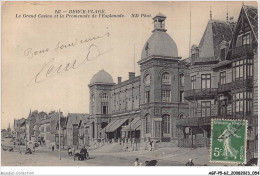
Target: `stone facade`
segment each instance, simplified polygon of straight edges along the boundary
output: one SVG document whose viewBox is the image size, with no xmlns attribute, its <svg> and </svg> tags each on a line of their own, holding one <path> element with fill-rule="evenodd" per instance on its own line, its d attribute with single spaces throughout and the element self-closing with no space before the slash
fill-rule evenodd
<svg viewBox="0 0 260 176">
<path fill-rule="evenodd" d="M 168 142 L 178 139 L 178 130 L 176 126 L 176 119 L 181 115 L 188 116 L 188 105 L 183 98 L 185 83 L 184 81 L 188 75 L 187 72 L 187 66 L 183 64 L 178 56 L 177 46 L 170 36 L 166 33 L 165 24 L 166 16 L 159 14 L 153 18 L 155 24 L 153 32 L 150 38 L 145 43 L 139 63 L 141 71 L 141 76 L 135 76 L 135 73 L 130 72 L 128 80 L 122 82 L 120 76 L 116 85 L 111 76 L 103 70 L 94 75 L 89 86 L 90 90 L 90 116 L 93 120 L 91 127 L 91 139 L 96 140 L 100 139 L 117 140 L 128 139 L 132 138 L 138 141 L 155 141 Z M 127 126 L 127 130 L 120 131 Z M 148 74 L 150 79 L 147 80 Z M 134 127 L 137 129 L 132 129 Z"/>
</svg>

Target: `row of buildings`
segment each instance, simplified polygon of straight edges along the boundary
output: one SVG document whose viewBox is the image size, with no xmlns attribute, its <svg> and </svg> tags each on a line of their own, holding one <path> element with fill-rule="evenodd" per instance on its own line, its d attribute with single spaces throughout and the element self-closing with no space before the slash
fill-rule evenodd
<svg viewBox="0 0 260 176">
<path fill-rule="evenodd" d="M 52 111 L 50 113 L 42 112 L 38 112 L 37 110 L 29 113 L 28 118 L 16 119 L 14 121 L 14 135 L 15 143 L 24 145 L 27 142 L 39 143 L 37 144 L 42 145 L 49 147 L 54 146 L 52 145 L 59 146 L 59 132 L 61 135 L 61 147 L 70 146 L 77 146 L 89 145 L 87 132 L 85 135 L 85 130 L 83 130 L 86 126 L 89 119 L 89 115 L 80 113 L 70 113 L 65 117 L 62 112 L 58 112 Z"/>
<path fill-rule="evenodd" d="M 89 85 L 90 96 L 89 103 L 89 114 L 69 114 L 65 118 L 61 112 L 62 145 L 70 146 L 75 145 L 89 145 L 103 141 L 129 141 L 140 144 L 140 149 L 144 148 L 146 142 L 169 143 L 181 147 L 195 147 L 210 146 L 211 126 L 211 119 L 215 118 L 230 119 L 248 119 L 248 131 L 247 144 L 248 158 L 254 157 L 257 152 L 258 136 L 258 72 L 258 8 L 243 5 L 237 22 L 229 20 L 223 21 L 212 19 L 211 14 L 206 28 L 199 44 L 191 47 L 189 58 L 183 59 L 179 57 L 176 43 L 167 33 L 165 22 L 167 17 L 160 13 L 153 18 L 154 28 L 150 37 L 144 45 L 139 63 L 141 75 L 137 76 L 133 72 L 129 72 L 129 80 L 123 81 L 119 76 L 116 84 L 111 75 L 104 70 L 100 71 L 93 76 Z M 56 142 L 59 128 L 58 121 L 59 115 L 56 111 L 48 113 L 35 111 L 30 113 L 28 119 L 15 120 L 15 128 L 20 123 L 19 131 L 24 130 L 28 134 L 27 139 L 42 142 L 49 146 Z"/>
<path fill-rule="evenodd" d="M 141 76 L 137 76 L 130 71 L 128 80 L 124 81 L 119 76 L 116 84 L 110 74 L 103 70 L 94 75 L 89 85 L 90 93 L 90 117 L 93 121 L 90 126 L 90 138 L 94 140 L 103 139 L 120 139 L 129 138 L 142 143 L 147 141 L 166 142 L 174 143 L 180 147 L 189 147 L 210 146 L 211 126 L 211 119 L 215 118 L 230 119 L 248 119 L 248 158 L 253 157 L 257 153 L 258 133 L 258 54 L 258 8 L 243 5 L 240 12 L 237 22 L 232 21 L 227 17 L 226 21 L 212 19 L 212 14 L 199 44 L 191 47 L 189 58 L 183 59 L 179 57 L 176 42 L 167 34 L 165 25 L 166 17 L 160 13 L 153 18 L 154 29 L 151 36 L 144 45 L 139 62 Z"/>
</svg>

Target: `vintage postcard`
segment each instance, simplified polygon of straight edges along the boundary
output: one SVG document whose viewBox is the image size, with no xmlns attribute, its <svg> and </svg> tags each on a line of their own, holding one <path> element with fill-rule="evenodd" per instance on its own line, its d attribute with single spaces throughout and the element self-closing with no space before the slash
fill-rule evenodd
<svg viewBox="0 0 260 176">
<path fill-rule="evenodd" d="M 254 1 L 196 2 L 181 1 L 175 2 L 70 2 L 54 2 L 30 1 L 18 2 L 2 1 L 1 7 L 2 11 L 2 59 L 1 66 L 2 70 L 1 155 L 1 166 L 206 166 L 258 166 L 258 3 Z"/>
</svg>

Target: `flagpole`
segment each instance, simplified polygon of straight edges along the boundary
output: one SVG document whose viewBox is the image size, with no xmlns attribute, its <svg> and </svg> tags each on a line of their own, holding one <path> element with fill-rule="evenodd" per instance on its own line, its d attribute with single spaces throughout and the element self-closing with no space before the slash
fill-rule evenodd
<svg viewBox="0 0 260 176">
<path fill-rule="evenodd" d="M 60 108 L 59 110 L 59 158 L 61 161 L 61 123 L 60 112 Z"/>
</svg>

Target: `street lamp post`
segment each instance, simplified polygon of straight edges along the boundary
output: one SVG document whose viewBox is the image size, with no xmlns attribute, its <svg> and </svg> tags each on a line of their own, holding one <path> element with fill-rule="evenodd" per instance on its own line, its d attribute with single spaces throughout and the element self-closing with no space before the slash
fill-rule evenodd
<svg viewBox="0 0 260 176">
<path fill-rule="evenodd" d="M 132 146 L 132 141 L 131 128 L 131 118 L 130 116 L 129 122 L 130 134 L 131 148 Z"/>
<path fill-rule="evenodd" d="M 27 122 L 26 120 L 25 123 L 25 154 L 27 150 L 27 124 L 26 126 Z"/>
<path fill-rule="evenodd" d="M 18 139 L 19 151 L 21 154 L 20 145 L 20 121 L 19 119 L 18 128 Z"/>
<path fill-rule="evenodd" d="M 58 114 L 59 112 L 59 158 L 61 161 L 61 121 L 60 112 L 60 108 Z"/>
</svg>

